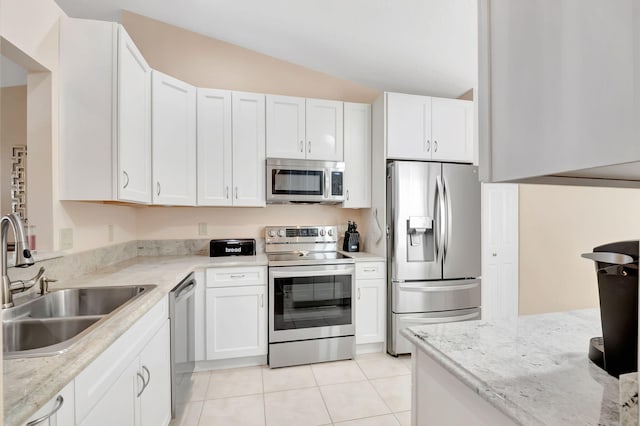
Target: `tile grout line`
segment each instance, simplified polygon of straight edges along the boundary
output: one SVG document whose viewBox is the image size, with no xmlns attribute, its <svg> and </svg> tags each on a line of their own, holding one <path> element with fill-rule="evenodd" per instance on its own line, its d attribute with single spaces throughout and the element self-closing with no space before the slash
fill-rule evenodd
<svg viewBox="0 0 640 426">
<path fill-rule="evenodd" d="M 200 409 L 199 416 L 198 414 L 196 425 L 199 426 L 202 418 L 202 414 L 204 410 L 204 406 L 207 400 L 208 390 L 209 392 L 209 387 L 211 383 L 212 376 L 212 372 L 210 372 L 206 375 L 208 376 L 206 389 L 205 390 L 202 402 L 202 405 Z"/>
<path fill-rule="evenodd" d="M 261 381 L 262 395 L 261 393 L 263 404 L 263 416 L 264 424 L 265 426 L 267 425 L 266 404 L 265 392 L 264 381 L 264 374 L 265 368 L 270 368 L 268 365 L 266 367 L 262 366 L 260 376 L 261 377 Z"/>
</svg>

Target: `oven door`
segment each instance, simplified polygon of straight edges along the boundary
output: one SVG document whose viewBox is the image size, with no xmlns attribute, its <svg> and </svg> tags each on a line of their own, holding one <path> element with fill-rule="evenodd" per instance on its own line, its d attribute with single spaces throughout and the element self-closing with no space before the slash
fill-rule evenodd
<svg viewBox="0 0 640 426">
<path fill-rule="evenodd" d="M 346 265 L 325 265 L 303 266 L 269 267 L 269 343 L 354 335 L 355 331 L 355 314 L 353 294 L 354 280 L 354 264 Z"/>
</svg>

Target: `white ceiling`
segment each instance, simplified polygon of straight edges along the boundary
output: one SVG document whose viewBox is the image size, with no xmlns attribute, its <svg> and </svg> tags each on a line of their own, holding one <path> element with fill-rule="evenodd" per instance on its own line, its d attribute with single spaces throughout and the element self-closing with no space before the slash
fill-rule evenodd
<svg viewBox="0 0 640 426">
<path fill-rule="evenodd" d="M 477 84 L 477 11 L 476 0 L 179 0 L 56 0 L 62 9 L 71 17 L 118 20 L 120 10 L 124 9 L 237 45 L 336 76 L 348 79 L 379 90 L 457 97 Z"/>
</svg>

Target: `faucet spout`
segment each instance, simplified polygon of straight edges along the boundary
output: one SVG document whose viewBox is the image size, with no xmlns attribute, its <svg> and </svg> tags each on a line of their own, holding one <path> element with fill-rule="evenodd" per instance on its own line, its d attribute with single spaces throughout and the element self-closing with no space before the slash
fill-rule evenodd
<svg viewBox="0 0 640 426">
<path fill-rule="evenodd" d="M 27 267 L 33 265 L 34 263 L 26 237 L 21 219 L 17 214 L 12 213 L 4 216 L 0 220 L 0 268 L 2 282 L 1 293 L 1 304 L 2 308 L 7 308 L 13 306 L 13 302 L 12 293 L 10 288 L 11 282 L 8 276 L 7 246 L 8 232 L 11 227 L 15 236 L 15 261 L 14 263 L 16 267 Z"/>
</svg>

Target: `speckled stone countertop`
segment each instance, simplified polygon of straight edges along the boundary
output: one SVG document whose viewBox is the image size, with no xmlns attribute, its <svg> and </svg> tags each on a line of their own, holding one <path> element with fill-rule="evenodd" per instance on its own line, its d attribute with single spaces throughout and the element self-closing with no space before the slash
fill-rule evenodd
<svg viewBox="0 0 640 426">
<path fill-rule="evenodd" d="M 520 317 L 516 320 L 499 322 L 474 321 L 411 327 L 403 331 L 403 335 L 462 382 L 517 423 L 525 425 L 619 425 L 619 382 L 591 362 L 587 357 L 589 338 L 602 335 L 598 310 L 582 310 Z"/>
<path fill-rule="evenodd" d="M 134 302 L 97 327 L 62 354 L 53 356 L 4 360 L 3 366 L 4 426 L 22 425 L 34 412 L 52 398 L 131 326 L 168 293 L 183 278 L 194 270 L 211 267 L 256 266 L 267 266 L 267 257 L 263 255 L 239 257 L 212 258 L 200 255 L 182 256 L 137 257 L 86 275 L 56 283 L 52 288 L 156 284 L 158 287 Z"/>
</svg>

